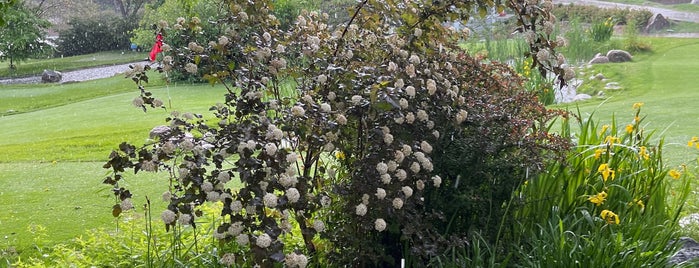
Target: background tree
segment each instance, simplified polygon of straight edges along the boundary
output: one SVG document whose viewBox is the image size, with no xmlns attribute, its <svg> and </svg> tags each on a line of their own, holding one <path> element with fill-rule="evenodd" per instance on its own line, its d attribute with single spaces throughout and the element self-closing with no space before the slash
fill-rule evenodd
<svg viewBox="0 0 699 268">
<path fill-rule="evenodd" d="M 4 18 L 6 25 L 0 29 L 0 51 L 2 60 L 9 60 L 10 68 L 16 68 L 15 63 L 33 57 L 37 57 L 50 51 L 51 46 L 44 41 L 46 30 L 50 25 L 48 21 L 40 18 L 33 12 L 22 2 L 18 2 L 10 7 L 4 14 Z"/>
</svg>

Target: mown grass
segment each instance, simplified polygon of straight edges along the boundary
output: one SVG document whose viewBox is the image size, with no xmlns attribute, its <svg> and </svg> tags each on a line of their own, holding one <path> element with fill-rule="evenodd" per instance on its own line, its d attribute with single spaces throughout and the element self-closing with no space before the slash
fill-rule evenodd
<svg viewBox="0 0 699 268">
<path fill-rule="evenodd" d="M 693 12 L 699 12 L 699 5 L 687 4 L 669 4 L 667 5 L 656 2 L 644 0 L 605 0 L 605 2 L 611 2 L 627 4 L 639 5 L 656 7 L 674 10 L 678 11 Z"/>
<path fill-rule="evenodd" d="M 0 78 L 19 77 L 39 75 L 46 69 L 64 72 L 74 70 L 90 67 L 110 65 L 135 62 L 143 60 L 147 57 L 147 53 L 142 52 L 120 51 L 109 51 L 70 57 L 54 57 L 47 59 L 31 59 L 22 62 L 16 63 L 17 68 L 14 70 L 10 70 L 8 61 L 0 63 Z"/>
<path fill-rule="evenodd" d="M 17 109 L 23 113 L 6 114 L 0 118 L 0 128 L 4 134 L 0 144 L 0 201 L 5 212 L 0 215 L 0 237 L 7 237 L 0 246 L 0 251 L 13 246 L 25 255 L 39 250 L 31 246 L 46 246 L 75 237 L 93 228 L 108 227 L 113 220 L 110 211 L 114 201 L 108 186 L 101 183 L 107 171 L 101 167 L 108 157 L 110 151 L 124 140 L 139 145 L 145 142 L 152 127 L 165 124 L 164 119 L 174 110 L 200 113 L 209 116 L 208 108 L 222 98 L 224 90 L 220 87 L 212 87 L 208 85 L 158 85 L 148 88 L 168 105 L 168 109 L 155 109 L 146 113 L 130 104 L 138 94 L 135 85 L 128 79 L 114 77 L 93 81 L 59 86 L 43 85 L 0 87 L 0 110 Z M 146 195 L 153 200 L 159 200 L 166 187 L 167 174 L 142 174 L 129 176 L 126 182 L 139 191 L 134 193 L 134 204 L 144 204 Z M 46 238 L 33 232 L 37 226 L 46 228 Z"/>
</svg>

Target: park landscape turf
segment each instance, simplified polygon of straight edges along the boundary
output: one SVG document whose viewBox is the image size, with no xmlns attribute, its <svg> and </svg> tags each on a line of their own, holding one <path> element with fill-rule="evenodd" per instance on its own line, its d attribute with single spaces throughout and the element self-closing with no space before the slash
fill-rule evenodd
<svg viewBox="0 0 699 268">
<path fill-rule="evenodd" d="M 42 249 L 84 234 L 95 228 L 114 228 L 116 224 L 110 212 L 114 201 L 109 187 L 100 183 L 107 173 L 102 167 L 110 152 L 123 141 L 139 144 L 146 142 L 149 130 L 155 126 L 165 124 L 164 118 L 173 110 L 200 113 L 209 117 L 208 107 L 221 100 L 224 89 L 205 85 L 165 85 L 161 80 L 151 81 L 150 89 L 171 106 L 166 110 L 153 110 L 146 113 L 130 104 L 138 93 L 135 85 L 128 79 L 115 77 L 93 81 L 61 85 L 8 85 L 0 87 L 0 127 L 3 137 L 0 144 L 0 207 L 0 252 L 14 247 L 22 256 L 34 255 Z M 632 63 L 597 65 L 585 70 L 581 78 L 599 72 L 620 83 L 623 89 L 605 92 L 605 98 L 595 98 L 585 102 L 552 106 L 573 111 L 580 110 L 584 118 L 594 113 L 594 118 L 603 124 L 610 121 L 613 116 L 622 126 L 633 119 L 632 103 L 643 102 L 643 114 L 647 115 L 645 129 L 656 130 L 655 139 L 664 137 L 666 165 L 695 164 L 699 150 L 687 148 L 687 141 L 693 136 L 699 136 L 699 123 L 695 103 L 699 96 L 696 72 L 699 68 L 699 39 L 651 38 L 652 52 L 636 55 Z M 126 177 L 129 188 L 138 189 L 134 196 L 134 204 L 144 204 L 146 195 L 155 201 L 153 207 L 165 207 L 159 197 L 166 187 L 164 174 L 139 174 Z M 699 212 L 697 196 L 690 195 L 687 212 Z"/>
</svg>

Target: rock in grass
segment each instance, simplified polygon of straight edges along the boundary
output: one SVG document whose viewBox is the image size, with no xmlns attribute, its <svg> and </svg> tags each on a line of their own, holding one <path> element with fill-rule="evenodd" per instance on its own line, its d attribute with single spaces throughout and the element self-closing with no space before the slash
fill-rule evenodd
<svg viewBox="0 0 699 268">
<path fill-rule="evenodd" d="M 609 61 L 610 61 L 608 57 L 599 53 L 595 56 L 595 57 L 588 62 L 588 64 L 592 65 L 593 64 L 600 64 L 609 63 Z"/>
<path fill-rule="evenodd" d="M 627 62 L 632 60 L 632 57 L 630 53 L 623 50 L 610 50 L 606 55 L 610 63 L 611 62 Z"/>
<path fill-rule="evenodd" d="M 670 22 L 661 14 L 659 13 L 654 15 L 654 16 L 650 18 L 645 28 L 645 32 L 651 32 L 661 30 L 666 28 L 670 26 Z"/>
<path fill-rule="evenodd" d="M 691 238 L 687 237 L 681 237 L 679 243 L 683 244 L 678 252 L 673 256 L 669 259 L 669 264 L 673 266 L 699 259 L 699 243 Z"/>
<path fill-rule="evenodd" d="M 42 82 L 47 83 L 56 83 L 61 81 L 62 77 L 62 73 L 57 71 L 49 70 L 44 70 L 42 74 Z"/>
</svg>

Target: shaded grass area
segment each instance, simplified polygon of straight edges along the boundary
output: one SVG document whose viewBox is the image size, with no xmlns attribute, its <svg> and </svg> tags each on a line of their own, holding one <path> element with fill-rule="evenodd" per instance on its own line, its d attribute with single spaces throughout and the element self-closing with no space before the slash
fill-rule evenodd
<svg viewBox="0 0 699 268">
<path fill-rule="evenodd" d="M 11 70 L 8 63 L 0 63 L 0 78 L 19 77 L 39 75 L 46 69 L 59 71 L 63 72 L 91 67 L 120 64 L 134 62 L 143 60 L 147 57 L 147 53 L 143 52 L 119 51 L 110 51 L 106 52 L 102 52 L 69 57 L 58 57 L 47 59 L 31 59 L 16 64 L 17 68 L 15 70 Z"/>
</svg>

